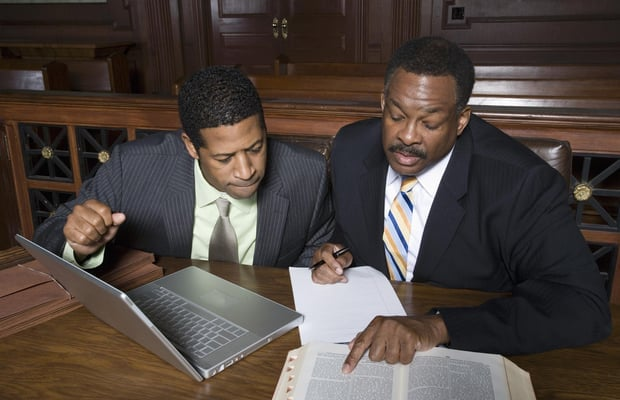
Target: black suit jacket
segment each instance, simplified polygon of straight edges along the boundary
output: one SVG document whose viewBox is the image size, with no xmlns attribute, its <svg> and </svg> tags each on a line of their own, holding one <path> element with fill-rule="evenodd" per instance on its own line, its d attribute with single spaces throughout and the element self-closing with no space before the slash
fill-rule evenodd
<svg viewBox="0 0 620 400">
<path fill-rule="evenodd" d="M 608 302 L 597 266 L 576 224 L 568 203 L 567 186 L 558 172 L 524 146 L 476 116 L 472 116 L 471 121 L 458 139 L 434 201 L 423 233 L 420 251 L 414 273 L 414 281 L 425 282 L 452 288 L 463 288 L 512 293 L 510 297 L 490 301 L 477 307 L 440 309 L 449 331 L 452 348 L 510 354 L 536 352 L 553 348 L 585 344 L 608 336 L 611 328 Z M 355 265 L 372 265 L 388 276 L 382 239 L 385 183 L 388 165 L 381 143 L 381 120 L 372 118 L 344 127 L 336 136 L 331 155 L 331 167 L 336 215 L 336 230 L 332 241 L 351 247 Z"/>
<path fill-rule="evenodd" d="M 63 205 L 35 231 L 34 241 L 60 255 L 66 241 L 62 232 L 68 215 L 75 205 L 94 198 L 104 202 L 114 210 L 124 212 L 127 217 L 114 240 L 116 244 L 151 252 L 159 255 L 189 258 L 191 253 L 195 203 L 194 160 L 187 152 L 178 132 L 169 132 L 150 135 L 145 138 L 116 146 L 109 161 L 100 167 L 94 178 L 85 182 L 77 198 Z M 269 139 L 266 173 L 258 190 L 257 204 L 258 208 L 257 234 L 253 264 L 286 267 L 293 265 L 308 265 L 315 249 L 333 234 L 334 221 L 326 160 L 319 152 Z"/>
</svg>

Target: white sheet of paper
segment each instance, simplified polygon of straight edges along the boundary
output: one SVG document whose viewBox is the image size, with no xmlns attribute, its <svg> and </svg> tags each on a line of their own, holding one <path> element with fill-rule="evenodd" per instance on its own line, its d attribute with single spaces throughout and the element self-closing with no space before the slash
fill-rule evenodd
<svg viewBox="0 0 620 400">
<path fill-rule="evenodd" d="M 348 279 L 348 283 L 340 283 L 328 285 L 321 285 L 313 283 L 311 277 L 311 270 L 308 268 L 290 267 L 289 271 L 293 292 L 296 311 L 304 314 L 304 321 L 299 327 L 302 345 L 312 341 L 321 341 L 335 343 L 346 343 L 353 339 L 358 332 L 362 331 L 376 315 L 406 315 L 405 311 L 388 279 L 380 272 L 374 268 L 367 266 L 346 269 L 345 273 Z"/>
</svg>

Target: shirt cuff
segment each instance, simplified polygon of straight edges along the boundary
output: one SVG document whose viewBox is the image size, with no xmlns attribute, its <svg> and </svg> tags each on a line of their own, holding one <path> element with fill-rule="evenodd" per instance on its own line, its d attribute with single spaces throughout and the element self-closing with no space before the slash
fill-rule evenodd
<svg viewBox="0 0 620 400">
<path fill-rule="evenodd" d="M 102 246 L 98 251 L 94 253 L 89 257 L 84 260 L 80 263 L 76 260 L 74 251 L 68 243 L 65 243 L 62 256 L 62 258 L 84 269 L 91 269 L 95 268 L 99 266 L 103 263 L 105 246 Z"/>
</svg>

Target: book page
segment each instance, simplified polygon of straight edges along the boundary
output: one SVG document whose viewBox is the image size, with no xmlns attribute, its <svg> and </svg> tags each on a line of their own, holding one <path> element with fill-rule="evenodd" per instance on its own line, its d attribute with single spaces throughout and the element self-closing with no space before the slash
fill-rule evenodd
<svg viewBox="0 0 620 400">
<path fill-rule="evenodd" d="M 326 285 L 316 284 L 311 280 L 311 269 L 291 267 L 289 271 L 294 297 L 295 309 L 304 315 L 304 321 L 299 327 L 300 336 L 302 345 L 314 341 L 320 341 L 338 343 L 348 343 L 356 334 L 365 329 L 376 315 L 406 315 L 403 307 L 388 279 L 379 271 L 374 268 L 366 266 L 346 269 L 345 273 L 349 282 Z"/>
<path fill-rule="evenodd" d="M 384 362 L 372 362 L 365 356 L 351 374 L 343 374 L 340 369 L 349 351 L 348 345 L 314 342 L 290 352 L 273 396 L 274 400 L 284 399 L 289 400 L 303 399 L 310 400 L 328 399 L 343 400 L 347 399 L 416 400 L 511 400 L 507 376 L 517 373 L 521 376 L 514 389 L 526 397 L 512 397 L 516 400 L 535 399 L 528 373 L 500 355 L 462 351 L 443 348 L 436 348 L 416 354 L 412 363 L 408 365 L 396 364 L 391 365 Z M 506 360 L 512 371 L 507 371 L 503 365 Z"/>
<path fill-rule="evenodd" d="M 365 356 L 359 363 L 353 373 L 344 375 L 341 371 L 344 360 L 349 351 L 348 346 L 343 344 L 320 343 L 315 342 L 308 345 L 304 352 L 298 356 L 304 360 L 303 369 L 296 371 L 299 375 L 291 399 L 320 400 L 370 399 L 397 400 L 393 393 L 395 386 L 395 368 L 385 363 L 376 363 L 371 361 Z"/>
<path fill-rule="evenodd" d="M 428 351 L 416 353 L 414 360 L 408 367 L 408 393 L 406 399 L 442 399 L 477 400 L 509 400 L 510 396 L 507 387 L 507 381 L 502 356 L 492 354 L 468 352 L 437 347 Z"/>
</svg>

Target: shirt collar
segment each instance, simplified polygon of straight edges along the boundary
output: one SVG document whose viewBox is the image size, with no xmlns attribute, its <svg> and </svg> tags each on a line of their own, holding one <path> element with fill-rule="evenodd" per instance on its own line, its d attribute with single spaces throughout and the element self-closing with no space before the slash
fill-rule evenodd
<svg viewBox="0 0 620 400">
<path fill-rule="evenodd" d="M 229 200 L 233 207 L 237 207 L 246 213 L 256 201 L 257 193 L 254 193 L 250 198 L 244 199 L 237 199 L 233 198 L 224 192 L 221 192 L 208 183 L 204 177 L 200 168 L 199 162 L 196 158 L 194 165 L 195 189 L 196 208 L 201 208 L 211 204 L 221 197 Z"/>
</svg>

